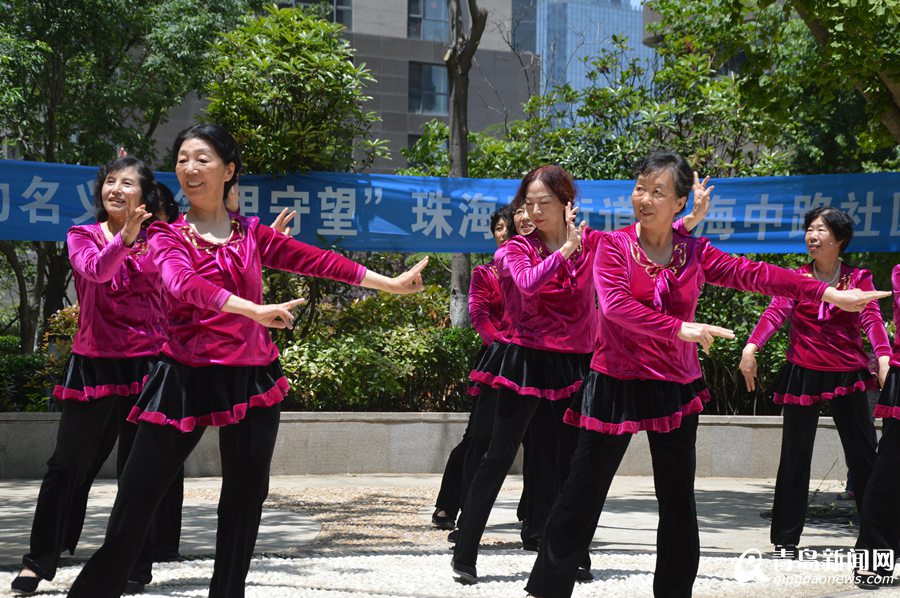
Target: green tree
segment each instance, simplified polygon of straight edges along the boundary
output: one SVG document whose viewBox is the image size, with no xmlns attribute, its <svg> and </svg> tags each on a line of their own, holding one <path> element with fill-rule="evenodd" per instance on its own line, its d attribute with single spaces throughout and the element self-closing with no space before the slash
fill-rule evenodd
<svg viewBox="0 0 900 598">
<path fill-rule="evenodd" d="M 236 30 L 222 35 L 214 43 L 207 67 L 213 77 L 207 89 L 210 101 L 206 116 L 229 129 L 242 146 L 242 155 L 248 172 L 273 174 L 312 170 L 346 171 L 364 169 L 377 156 L 387 156 L 386 142 L 370 138 L 371 127 L 379 120 L 375 113 L 364 109 L 362 104 L 371 98 L 364 94 L 364 87 L 373 80 L 365 65 L 353 65 L 353 49 L 342 35 L 343 27 L 312 16 L 303 10 L 269 7 L 261 17 L 247 16 Z"/>
<path fill-rule="evenodd" d="M 362 170 L 376 157 L 387 155 L 386 142 L 369 137 L 371 128 L 378 120 L 376 114 L 362 107 L 369 98 L 363 90 L 373 79 L 364 65 L 354 65 L 352 48 L 343 36 L 343 26 L 323 20 L 314 10 L 297 8 L 285 9 L 268 7 L 263 14 L 246 16 L 234 31 L 220 35 L 214 42 L 205 68 L 213 75 L 206 90 L 210 100 L 205 117 L 228 128 L 242 146 L 242 157 L 247 173 L 273 174 L 313 170 L 334 171 Z M 276 340 L 283 345 L 307 334 L 320 314 L 321 301 L 349 302 L 357 294 L 343 285 L 316 278 L 302 278 L 275 271 L 266 271 L 266 301 L 279 302 L 298 296 L 307 297 L 307 302 L 300 310 L 299 325 L 293 329 L 276 332 Z"/>
<path fill-rule="evenodd" d="M 16 148 L 25 160 L 89 164 L 103 163 L 115 156 L 115 147 L 121 145 L 149 161 L 154 161 L 153 135 L 171 109 L 204 83 L 207 74 L 201 67 L 210 35 L 228 27 L 238 15 L 261 3 L 257 0 L 79 0 L 14 0 L 0 3 L 0 139 Z M 0 251 L 16 278 L 19 291 L 19 328 L 23 351 L 33 351 L 38 324 L 62 307 L 70 269 L 63 243 L 14 243 L 0 240 Z"/>
</svg>

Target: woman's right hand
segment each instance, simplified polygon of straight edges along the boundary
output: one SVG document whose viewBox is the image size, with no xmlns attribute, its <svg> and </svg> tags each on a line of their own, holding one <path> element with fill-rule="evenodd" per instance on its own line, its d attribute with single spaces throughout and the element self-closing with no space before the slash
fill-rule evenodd
<svg viewBox="0 0 900 598">
<path fill-rule="evenodd" d="M 891 291 L 865 291 L 857 288 L 845 290 L 838 290 L 830 285 L 822 296 L 822 301 L 834 304 L 842 310 L 850 312 L 860 312 L 871 302 L 883 298 L 892 296 Z"/>
<path fill-rule="evenodd" d="M 735 339 L 734 332 L 729 329 L 717 326 L 707 324 L 690 322 L 683 322 L 678 334 L 678 338 L 684 341 L 696 343 L 700 344 L 706 354 L 708 354 L 715 337 L 730 339 Z"/>
<path fill-rule="evenodd" d="M 291 310 L 305 302 L 305 298 L 296 299 L 280 304 L 271 304 L 257 305 L 248 316 L 253 320 L 266 327 L 270 328 L 283 329 L 285 328 L 292 329 L 294 317 Z"/>
<path fill-rule="evenodd" d="M 757 361 L 755 355 L 758 347 L 754 344 L 750 343 L 744 347 L 739 365 L 739 369 L 744 378 L 747 390 L 752 393 L 755 389 L 755 379 L 757 375 L 758 367 Z"/>
<path fill-rule="evenodd" d="M 133 197 L 126 200 L 126 212 L 124 228 L 120 231 L 122 242 L 127 246 L 131 246 L 134 242 L 140 232 L 143 223 L 152 217 L 153 215 L 147 211 L 145 206 L 141 197 Z"/>
</svg>

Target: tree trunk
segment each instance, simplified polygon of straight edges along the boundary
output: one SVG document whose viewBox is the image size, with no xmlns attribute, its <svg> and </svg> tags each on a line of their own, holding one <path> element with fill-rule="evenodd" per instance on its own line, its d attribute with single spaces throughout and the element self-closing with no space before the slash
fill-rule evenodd
<svg viewBox="0 0 900 598">
<path fill-rule="evenodd" d="M 900 144 L 900 83 L 890 75 L 887 70 L 879 71 L 878 76 L 868 81 L 862 81 L 855 77 L 851 79 L 857 90 L 870 105 L 876 105 L 877 117 L 889 132 L 896 143 Z M 798 2 L 794 1 L 792 5 L 817 41 L 823 48 L 827 48 L 829 40 L 826 28 Z M 879 98 L 870 89 L 874 87 L 884 87 L 887 100 L 881 105 L 877 105 Z"/>
<path fill-rule="evenodd" d="M 34 349 L 37 326 L 38 306 L 31 304 L 27 280 L 22 262 L 19 258 L 14 243 L 9 241 L 0 241 L 0 253 L 4 256 L 15 276 L 19 295 L 19 302 L 17 311 L 19 325 L 20 349 L 21 353 L 32 353 Z M 35 296 L 40 298 L 39 291 Z"/>
<path fill-rule="evenodd" d="M 65 244 L 54 242 L 41 242 L 42 250 L 46 252 L 47 258 L 46 286 L 42 314 L 42 321 L 45 325 L 50 317 L 65 306 L 67 288 L 70 279 L 71 267 Z"/>
<path fill-rule="evenodd" d="M 467 112 L 469 77 L 472 61 L 485 27 L 487 18 L 487 11 L 478 7 L 477 0 L 468 0 L 469 13 L 471 22 L 470 30 L 467 35 L 463 21 L 463 14 L 460 0 L 449 0 L 449 12 L 451 32 L 451 45 L 445 56 L 450 89 L 449 140 L 450 164 L 449 176 L 453 178 L 463 178 L 468 175 L 467 162 L 467 152 L 468 116 Z M 471 278 L 471 260 L 469 254 L 457 253 L 452 255 L 451 264 L 451 284 L 450 309 L 451 325 L 455 327 L 468 327 L 470 323 L 468 312 L 468 294 Z"/>
</svg>

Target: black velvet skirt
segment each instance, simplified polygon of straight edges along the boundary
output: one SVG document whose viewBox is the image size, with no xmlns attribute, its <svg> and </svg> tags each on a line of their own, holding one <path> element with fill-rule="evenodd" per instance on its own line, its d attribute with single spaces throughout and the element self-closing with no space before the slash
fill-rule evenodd
<svg viewBox="0 0 900 598">
<path fill-rule="evenodd" d="M 775 404 L 785 404 L 809 406 L 819 402 L 857 393 L 864 393 L 871 389 L 877 388 L 877 381 L 867 368 L 846 372 L 813 370 L 788 362 L 782 369 L 776 382 L 773 398 Z"/>
<path fill-rule="evenodd" d="M 127 396 L 138 395 L 142 390 L 150 372 L 159 359 L 158 355 L 124 358 L 104 358 L 88 357 L 72 354 L 68 362 L 60 383 L 55 386 L 52 396 L 58 400 L 70 400 L 84 402 L 110 396 Z"/>
<path fill-rule="evenodd" d="M 711 398 L 704 380 L 700 378 L 686 384 L 659 380 L 623 380 L 592 370 L 564 416 L 565 423 L 596 432 L 615 435 L 632 434 L 642 431 L 668 432 L 680 427 L 683 416 L 699 413 L 703 410 L 703 404 Z"/>
<path fill-rule="evenodd" d="M 129 421 L 173 426 L 183 432 L 189 432 L 198 426 L 225 426 L 237 423 L 244 419 L 248 409 L 270 407 L 281 402 L 290 388 L 277 358 L 267 366 L 235 366 L 213 365 L 197 367 L 186 366 L 163 355 L 151 372 L 135 405 L 128 417 Z"/>
<path fill-rule="evenodd" d="M 514 344 L 493 342 L 486 350 L 469 375 L 471 380 L 496 389 L 505 388 L 520 395 L 533 396 L 555 401 L 570 398 L 581 386 L 585 377 L 590 370 L 591 353 L 565 353 L 529 348 Z"/>
<path fill-rule="evenodd" d="M 878 400 L 874 413 L 874 417 L 887 418 L 891 418 L 900 420 L 900 368 L 895 366 L 891 366 Z"/>
</svg>

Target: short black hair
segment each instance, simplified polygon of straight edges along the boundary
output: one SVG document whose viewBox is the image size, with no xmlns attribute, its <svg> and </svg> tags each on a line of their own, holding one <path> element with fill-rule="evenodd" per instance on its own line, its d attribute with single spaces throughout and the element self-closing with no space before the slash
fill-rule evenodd
<svg viewBox="0 0 900 598">
<path fill-rule="evenodd" d="M 506 221 L 507 233 L 510 237 L 516 233 L 513 217 L 513 209 L 511 204 L 508 204 L 497 209 L 490 217 L 490 229 L 492 234 L 500 220 Z"/>
<path fill-rule="evenodd" d="M 685 159 L 677 152 L 666 150 L 655 150 L 635 163 L 633 170 L 633 175 L 635 179 L 642 175 L 669 169 L 672 175 L 676 193 L 679 198 L 688 196 L 693 186 L 693 170 Z"/>
<path fill-rule="evenodd" d="M 237 181 L 242 169 L 242 163 L 239 145 L 232 135 L 224 127 L 211 123 L 201 123 L 182 130 L 173 142 L 172 151 L 173 158 L 177 161 L 181 145 L 188 139 L 201 139 L 209 143 L 225 164 L 233 163 L 235 167 L 233 175 L 225 184 L 223 196 L 223 202 L 231 188 Z"/>
<path fill-rule="evenodd" d="M 851 241 L 853 236 L 853 220 L 846 212 L 837 208 L 829 206 L 820 206 L 807 211 L 804 217 L 804 230 L 808 229 L 814 220 L 821 217 L 823 221 L 830 230 L 835 238 L 840 244 L 840 253 L 845 252 Z"/>
<path fill-rule="evenodd" d="M 122 156 L 109 162 L 99 168 L 97 174 L 93 192 L 93 199 L 97 222 L 106 222 L 109 216 L 103 205 L 102 188 L 106 178 L 111 174 L 129 168 L 135 168 L 138 175 L 138 182 L 141 189 L 142 200 L 148 212 L 154 214 L 158 211 L 159 201 L 156 191 L 156 184 L 155 177 L 151 169 L 141 160 L 132 156 Z"/>
<path fill-rule="evenodd" d="M 173 222 L 179 217 L 179 207 L 174 197 L 172 190 L 166 185 L 160 182 L 157 182 L 157 192 L 159 199 L 159 204 L 160 210 L 164 210 L 166 215 L 166 219 L 169 224 Z"/>
</svg>

